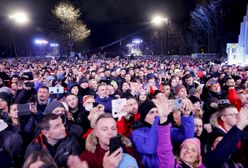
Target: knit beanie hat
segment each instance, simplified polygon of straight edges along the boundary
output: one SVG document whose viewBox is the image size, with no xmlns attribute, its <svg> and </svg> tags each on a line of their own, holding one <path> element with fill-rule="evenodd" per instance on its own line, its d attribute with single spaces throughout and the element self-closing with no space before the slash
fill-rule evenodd
<svg viewBox="0 0 248 168">
<path fill-rule="evenodd" d="M 4 92 L 0 92 L 0 99 L 1 99 L 7 102 L 8 107 L 9 106 L 11 102 L 11 98 L 9 94 Z"/>
<path fill-rule="evenodd" d="M 10 95 L 12 94 L 11 91 L 12 90 L 8 87 L 4 86 L 0 88 L 0 92 L 4 92 Z"/>
<path fill-rule="evenodd" d="M 179 93 L 181 89 L 185 88 L 186 89 L 184 85 L 180 84 L 178 84 L 177 86 L 176 84 L 175 90 L 175 94 L 178 95 L 178 93 Z"/>
<path fill-rule="evenodd" d="M 145 120 L 146 116 L 148 113 L 152 108 L 156 108 L 156 106 L 152 101 L 148 100 L 144 102 L 139 106 L 138 110 L 140 114 L 140 120 L 143 121 Z"/>
<path fill-rule="evenodd" d="M 134 158 L 130 155 L 126 153 L 122 153 L 122 159 L 119 164 L 118 168 L 127 168 L 131 167 L 134 168 L 138 168 L 138 165 L 136 160 L 134 159 L 136 158 Z"/>
<path fill-rule="evenodd" d="M 59 107 L 63 107 L 64 108 L 63 104 L 59 101 L 58 100 L 54 100 L 48 104 L 45 109 L 45 113 L 48 114 L 48 113 L 52 113 L 55 108 Z"/>
<path fill-rule="evenodd" d="M 197 166 L 198 167 L 203 164 L 202 163 L 201 148 L 201 144 L 199 139 L 195 138 L 188 138 L 184 140 L 180 146 L 181 149 L 184 145 L 185 145 L 189 143 L 194 144 L 197 148 L 198 155 L 197 158 L 198 161 Z"/>
<path fill-rule="evenodd" d="M 197 102 L 201 102 L 201 101 L 198 97 L 194 96 L 190 96 L 189 98 L 192 103 L 193 104 Z"/>
<path fill-rule="evenodd" d="M 87 78 L 83 77 L 79 80 L 78 84 L 79 83 L 80 86 L 82 83 L 88 83 L 88 82 Z"/>
<path fill-rule="evenodd" d="M 94 100 L 94 97 L 91 95 L 85 95 L 83 98 L 83 100 L 82 105 L 83 105 L 89 101 L 90 100 Z"/>
</svg>

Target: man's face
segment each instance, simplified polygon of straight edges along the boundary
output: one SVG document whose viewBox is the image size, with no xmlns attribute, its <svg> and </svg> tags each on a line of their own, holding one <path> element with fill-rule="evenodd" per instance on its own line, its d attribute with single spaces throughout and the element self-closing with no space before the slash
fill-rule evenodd
<svg viewBox="0 0 248 168">
<path fill-rule="evenodd" d="M 108 95 L 108 89 L 106 85 L 102 85 L 98 87 L 98 91 L 97 92 L 100 97 L 107 97 Z"/>
<path fill-rule="evenodd" d="M 226 85 L 229 86 L 235 85 L 235 83 L 234 79 L 229 79 L 226 81 Z"/>
<path fill-rule="evenodd" d="M 212 84 L 211 88 L 211 92 L 212 91 L 216 93 L 220 92 L 221 90 L 220 84 L 218 83 L 214 84 Z"/>
<path fill-rule="evenodd" d="M 90 87 L 94 90 L 96 90 L 98 85 L 97 86 L 97 81 L 95 80 L 91 80 L 90 83 Z"/>
<path fill-rule="evenodd" d="M 117 128 L 116 121 L 112 118 L 101 118 L 96 124 L 96 128 L 95 126 L 94 132 L 99 141 L 100 146 L 107 147 L 109 146 L 110 140 L 112 138 L 116 136 L 117 136 Z"/>
<path fill-rule="evenodd" d="M 195 118 L 194 120 L 195 128 L 194 126 L 196 136 L 198 137 L 202 134 L 203 128 L 203 123 L 201 119 L 199 118 Z"/>
<path fill-rule="evenodd" d="M 240 100 L 244 105 L 244 103 L 248 103 L 248 94 L 244 91 L 246 90 L 240 89 L 242 90 L 238 90 L 237 93 L 238 99 L 240 99 Z"/>
<path fill-rule="evenodd" d="M 89 83 L 88 82 L 84 82 L 80 84 L 80 87 L 84 89 L 88 88 L 89 87 Z"/>
<path fill-rule="evenodd" d="M 44 101 L 48 100 L 49 95 L 49 91 L 48 90 L 44 88 L 42 88 L 38 89 L 38 91 L 37 96 L 39 101 Z"/>
<path fill-rule="evenodd" d="M 54 120 L 50 120 L 49 122 L 50 128 L 49 130 L 44 130 L 46 138 L 47 137 L 49 137 L 49 139 L 56 140 L 60 140 L 65 138 L 66 137 L 66 133 L 64 125 L 62 122 L 62 120 L 59 116 L 58 118 Z"/>
<path fill-rule="evenodd" d="M 126 74 L 125 76 L 125 80 L 129 82 L 131 79 L 131 75 L 130 74 Z"/>
<path fill-rule="evenodd" d="M 136 100 L 134 99 L 128 99 L 127 102 L 128 108 L 130 109 L 130 113 L 133 114 L 137 114 L 138 110 L 138 104 Z"/>
<path fill-rule="evenodd" d="M 238 115 L 239 113 L 237 109 L 232 107 L 230 108 L 225 109 L 221 117 L 221 118 L 224 123 L 225 124 L 231 127 L 235 126 L 238 120 Z"/>
<path fill-rule="evenodd" d="M 124 84 L 123 82 L 122 89 L 124 91 L 128 91 L 126 90 L 130 89 L 130 87 L 128 83 L 126 81 Z"/>
<path fill-rule="evenodd" d="M 69 95 L 66 97 L 66 101 L 69 107 L 73 109 L 75 109 L 78 105 L 78 98 L 74 95 Z"/>
<path fill-rule="evenodd" d="M 0 98 L 0 110 L 5 110 L 3 109 L 7 108 L 7 102 L 4 100 Z"/>
<path fill-rule="evenodd" d="M 191 77 L 186 79 L 185 78 L 185 82 L 189 85 L 192 85 L 193 83 L 193 78 Z"/>
</svg>

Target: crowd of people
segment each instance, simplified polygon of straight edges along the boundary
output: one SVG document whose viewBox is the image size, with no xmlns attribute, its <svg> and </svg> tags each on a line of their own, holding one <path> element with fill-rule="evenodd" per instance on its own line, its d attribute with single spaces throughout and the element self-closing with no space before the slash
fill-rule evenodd
<svg viewBox="0 0 248 168">
<path fill-rule="evenodd" d="M 215 63 L 208 60 L 191 59 L 182 57 L 174 58 L 143 58 L 123 59 L 117 58 L 107 59 L 93 58 L 85 60 L 72 60 L 23 58 L 9 59 L 2 59 L 0 65 L 0 167 L 47 168 L 67 167 L 72 168 L 136 168 L 140 167 L 149 168 L 244 168 L 248 166 L 248 67 Z M 120 139 L 120 144 L 113 150 L 111 141 L 115 138 Z M 122 102 L 118 107 L 116 102 Z"/>
</svg>

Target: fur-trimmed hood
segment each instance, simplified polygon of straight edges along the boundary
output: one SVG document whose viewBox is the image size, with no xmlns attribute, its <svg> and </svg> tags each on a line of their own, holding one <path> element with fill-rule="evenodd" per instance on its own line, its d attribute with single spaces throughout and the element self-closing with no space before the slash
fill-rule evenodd
<svg viewBox="0 0 248 168">
<path fill-rule="evenodd" d="M 90 152 L 95 153 L 96 148 L 98 144 L 98 142 L 97 138 L 92 131 L 88 136 L 87 136 L 85 145 L 85 149 Z M 132 147 L 132 145 L 131 141 L 127 138 L 121 135 L 121 138 L 122 144 L 126 146 L 127 147 Z"/>
</svg>

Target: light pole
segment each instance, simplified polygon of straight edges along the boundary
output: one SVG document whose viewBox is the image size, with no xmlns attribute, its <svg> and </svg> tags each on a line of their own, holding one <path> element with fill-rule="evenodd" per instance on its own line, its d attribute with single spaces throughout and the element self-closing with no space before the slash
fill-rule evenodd
<svg viewBox="0 0 248 168">
<path fill-rule="evenodd" d="M 163 55 L 164 51 L 163 53 L 164 50 L 163 49 L 163 40 L 162 31 L 163 25 L 168 24 L 169 22 L 168 18 L 164 17 L 160 15 L 157 15 L 153 17 L 151 21 L 151 24 L 158 28 L 159 46 L 160 44 L 160 55 Z M 168 41 L 167 42 L 168 44 Z"/>
<path fill-rule="evenodd" d="M 24 26 L 29 22 L 29 18 L 27 14 L 24 12 L 15 12 L 17 13 L 10 14 L 9 17 L 10 21 L 12 21 L 15 25 L 20 26 Z M 18 58 L 18 54 L 16 46 L 15 34 L 14 30 L 12 31 L 13 35 L 12 33 L 13 38 L 13 42 L 15 54 Z"/>
</svg>

